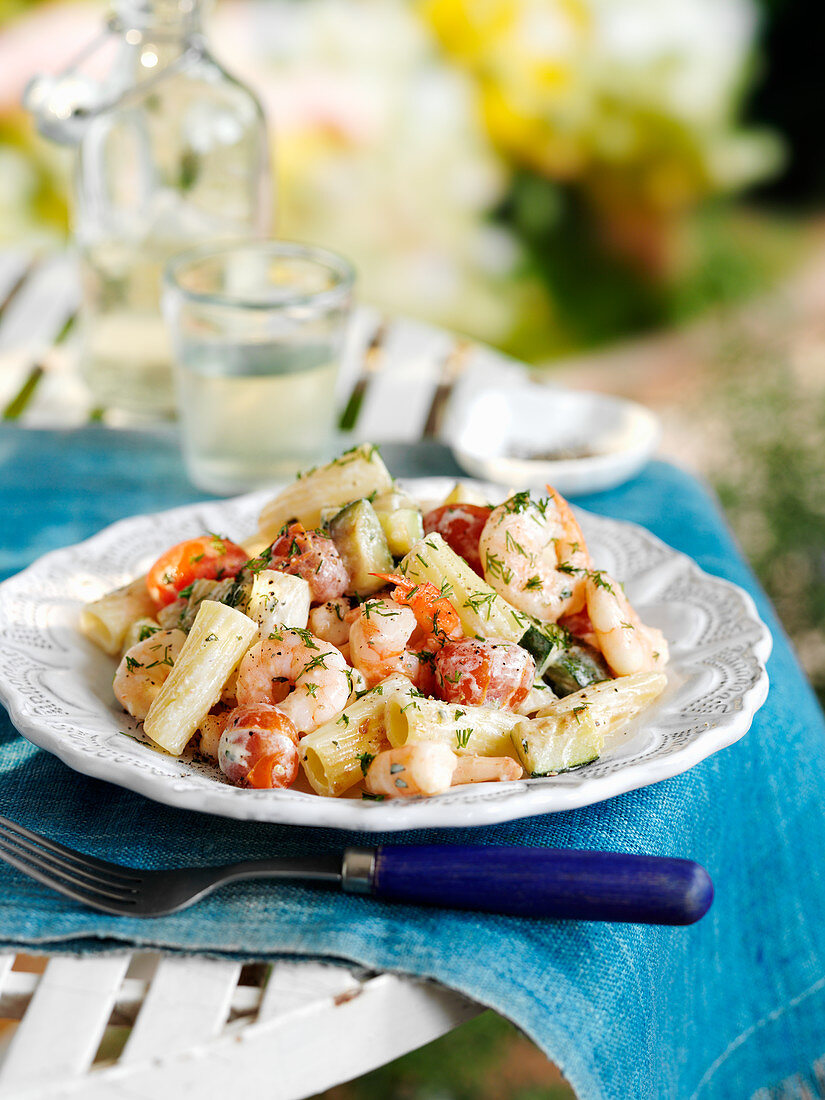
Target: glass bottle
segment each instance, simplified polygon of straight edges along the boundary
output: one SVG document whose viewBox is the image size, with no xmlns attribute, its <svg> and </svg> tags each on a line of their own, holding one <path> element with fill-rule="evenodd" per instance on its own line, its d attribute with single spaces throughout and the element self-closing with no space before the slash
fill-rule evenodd
<svg viewBox="0 0 825 1100">
<path fill-rule="evenodd" d="M 107 28 L 114 60 L 106 79 L 89 95 L 87 86 L 65 79 L 48 90 L 49 110 L 40 105 L 41 129 L 65 140 L 77 140 L 74 224 L 82 277 L 82 370 L 96 403 L 140 418 L 172 415 L 174 408 L 170 345 L 160 311 L 161 272 L 168 257 L 194 244 L 266 236 L 271 208 L 268 144 L 262 108 L 252 92 L 228 74 L 209 53 L 201 28 L 202 0 L 114 0 L 114 13 Z M 79 101 L 66 108 L 73 82 L 80 90 Z M 61 116 L 67 124 L 62 134 L 56 134 Z"/>
</svg>

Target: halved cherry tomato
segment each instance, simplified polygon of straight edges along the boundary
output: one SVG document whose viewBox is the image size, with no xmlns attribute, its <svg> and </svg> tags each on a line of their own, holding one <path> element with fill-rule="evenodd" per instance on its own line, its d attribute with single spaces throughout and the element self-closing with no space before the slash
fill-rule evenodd
<svg viewBox="0 0 825 1100">
<path fill-rule="evenodd" d="M 428 581 L 414 583 L 399 574 L 389 574 L 378 573 L 371 574 L 396 586 L 392 598 L 398 603 L 406 605 L 412 609 L 419 627 L 426 635 L 442 645 L 451 638 L 464 638 L 464 633 L 459 616 L 447 597 L 442 595 L 438 588 Z"/>
<path fill-rule="evenodd" d="M 178 597 L 179 592 L 198 579 L 222 579 L 235 576 L 248 559 L 248 555 L 243 548 L 229 540 L 216 535 L 206 535 L 179 543 L 167 550 L 152 566 L 147 576 L 147 587 L 152 600 L 160 607 L 170 604 Z"/>
<path fill-rule="evenodd" d="M 558 620 L 558 624 L 566 629 L 576 638 L 598 648 L 598 642 L 588 613 L 586 608 L 573 614 L 564 616 Z"/>
<path fill-rule="evenodd" d="M 479 542 L 482 531 L 492 511 L 490 507 L 467 504 L 448 504 L 433 509 L 423 517 L 424 534 L 439 533 L 455 553 L 462 557 L 479 576 L 484 577 L 479 552 Z"/>
<path fill-rule="evenodd" d="M 259 788 L 289 787 L 295 780 L 299 768 L 298 733 L 292 721 L 274 706 L 267 703 L 236 707 L 229 715 L 219 745 L 218 762 L 221 769 L 230 781 L 238 785 Z"/>
<path fill-rule="evenodd" d="M 492 704 L 510 708 L 516 707 L 528 694 L 536 674 L 535 664 L 529 653 L 517 643 L 465 639 L 448 643 L 435 654 L 435 669 L 440 697 L 447 702 L 468 705 Z"/>
</svg>

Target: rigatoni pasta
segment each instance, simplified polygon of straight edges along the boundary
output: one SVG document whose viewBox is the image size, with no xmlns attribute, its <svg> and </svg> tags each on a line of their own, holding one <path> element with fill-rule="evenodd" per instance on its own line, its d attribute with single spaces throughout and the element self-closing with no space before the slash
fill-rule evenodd
<svg viewBox="0 0 825 1100">
<path fill-rule="evenodd" d="M 147 590 L 146 577 L 142 576 L 86 605 L 81 612 L 79 623 L 81 633 L 111 657 L 120 652 L 129 627 L 136 619 L 154 616 L 156 607 Z"/>
<path fill-rule="evenodd" d="M 467 635 L 517 642 L 525 632 L 528 624 L 527 617 L 507 603 L 496 591 L 473 571 L 468 564 L 451 549 L 440 534 L 433 533 L 417 541 L 400 564 L 400 572 L 411 581 L 428 581 L 436 585 L 453 606 L 459 617 Z"/>
<path fill-rule="evenodd" d="M 237 610 L 211 601 L 203 601 L 186 642 L 144 722 L 144 731 L 157 745 L 173 755 L 180 754 L 204 718 L 220 699 L 221 693 L 231 674 L 258 633 L 257 624 Z"/>
<path fill-rule="evenodd" d="M 397 694 L 406 692 L 412 685 L 403 675 L 389 677 L 361 696 L 349 706 L 335 719 L 328 722 L 303 738 L 300 745 L 304 772 L 313 789 L 321 795 L 334 796 L 340 795 L 361 781 L 375 755 L 390 745 L 387 736 L 387 705 Z"/>
<path fill-rule="evenodd" d="M 307 473 L 285 489 L 262 510 L 259 520 L 259 533 L 265 539 L 272 541 L 289 520 L 296 520 L 308 529 L 316 527 L 320 522 L 322 509 L 334 506 L 341 507 L 355 500 L 388 490 L 391 486 L 392 479 L 377 449 L 372 444 L 364 444 L 346 453 L 333 462 Z"/>
<path fill-rule="evenodd" d="M 443 744 L 459 755 L 498 756 L 513 756 L 514 752 L 511 735 L 520 717 L 513 710 L 452 704 L 425 697 L 414 689 L 404 694 L 397 694 L 389 702 L 387 708 L 387 737 L 393 747 L 425 742 Z"/>
</svg>

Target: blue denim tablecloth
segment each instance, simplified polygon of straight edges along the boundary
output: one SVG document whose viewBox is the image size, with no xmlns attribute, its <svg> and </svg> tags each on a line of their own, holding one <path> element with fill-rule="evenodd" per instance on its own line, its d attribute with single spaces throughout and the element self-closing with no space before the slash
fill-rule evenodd
<svg viewBox="0 0 825 1100">
<path fill-rule="evenodd" d="M 713 499 L 693 478 L 666 464 L 653 464 L 633 483 L 582 501 L 590 510 L 639 522 L 712 572 L 747 587 L 775 636 L 769 698 L 746 738 L 678 777 L 583 810 L 472 830 L 427 832 L 384 838 L 390 843 L 433 841 L 605 848 L 689 857 L 704 863 L 715 881 L 716 900 L 708 916 L 691 928 L 543 922 L 403 907 L 296 886 L 248 883 L 229 887 L 182 914 L 149 921 L 113 918 L 83 909 L 0 864 L 0 947 L 101 951 L 129 944 L 261 958 L 278 954 L 319 955 L 432 977 L 500 1011 L 521 1026 L 564 1071 L 582 1100 L 675 1100 L 809 1095 L 825 1071 L 825 917 L 825 811 L 825 741 L 822 715 L 776 619 L 735 546 Z M 0 710 L 0 813 L 87 851 L 142 866 L 169 866 L 335 850 L 360 837 L 331 831 L 250 824 L 177 811 L 77 774 L 20 738 Z M 178 467 L 173 436 L 91 431 L 50 433 L 4 428 L 0 430 L 0 571 L 8 576 L 45 551 L 80 540 L 117 518 L 197 499 Z M 454 473 L 445 452 L 385 450 L 398 474 Z M 785 1081 L 781 1094 L 767 1089 Z"/>
</svg>

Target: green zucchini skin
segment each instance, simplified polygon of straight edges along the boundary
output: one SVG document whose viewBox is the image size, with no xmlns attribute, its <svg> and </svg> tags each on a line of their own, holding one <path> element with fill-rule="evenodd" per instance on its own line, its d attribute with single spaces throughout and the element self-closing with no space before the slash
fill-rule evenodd
<svg viewBox="0 0 825 1100">
<path fill-rule="evenodd" d="M 611 674 L 601 655 L 597 650 L 583 642 L 577 640 L 565 629 L 555 624 L 540 623 L 536 621 L 529 626 L 519 643 L 531 654 L 536 664 L 537 672 L 559 697 L 564 697 L 592 684 L 610 679 Z"/>
<path fill-rule="evenodd" d="M 604 734 L 598 729 L 590 716 L 585 714 L 565 714 L 557 717 L 523 722 L 516 726 L 511 735 L 514 748 L 521 763 L 531 778 L 537 778 L 569 772 L 590 763 L 599 757 L 604 743 Z"/>
<path fill-rule="evenodd" d="M 371 574 L 393 572 L 394 561 L 381 523 L 371 503 L 362 498 L 347 505 L 326 523 L 329 535 L 333 541 L 351 578 L 353 592 L 359 596 L 368 596 L 382 588 L 386 582 Z"/>
</svg>

